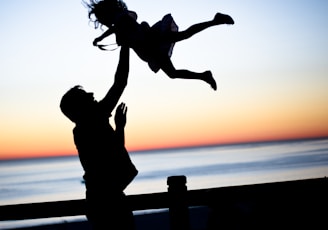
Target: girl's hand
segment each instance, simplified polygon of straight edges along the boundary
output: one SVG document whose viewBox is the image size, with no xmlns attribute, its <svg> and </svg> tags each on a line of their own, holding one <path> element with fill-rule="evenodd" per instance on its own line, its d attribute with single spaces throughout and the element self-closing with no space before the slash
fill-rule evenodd
<svg viewBox="0 0 328 230">
<path fill-rule="evenodd" d="M 94 38 L 93 45 L 94 46 L 98 46 L 98 44 L 96 44 L 102 40 L 100 38 L 96 38 L 95 40 Z"/>
<path fill-rule="evenodd" d="M 107 49 L 105 47 L 108 45 L 97 45 L 97 46 L 100 50 L 107 51 Z"/>
<path fill-rule="evenodd" d="M 97 46 L 100 50 L 108 51 L 107 50 L 105 47 L 109 45 L 98 45 L 98 41 L 99 42 L 103 39 L 99 38 L 95 38 L 97 39 L 94 39 L 93 44 L 93 46 Z"/>
</svg>

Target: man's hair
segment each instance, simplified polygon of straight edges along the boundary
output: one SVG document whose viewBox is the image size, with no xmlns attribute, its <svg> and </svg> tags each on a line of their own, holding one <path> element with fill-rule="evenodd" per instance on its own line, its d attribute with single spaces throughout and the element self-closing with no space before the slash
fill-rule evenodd
<svg viewBox="0 0 328 230">
<path fill-rule="evenodd" d="M 60 108 L 64 115 L 69 118 L 72 122 L 76 122 L 78 120 L 80 107 L 81 107 L 80 102 L 81 91 L 83 91 L 82 87 L 78 85 L 73 87 L 64 94 L 60 102 Z"/>
</svg>

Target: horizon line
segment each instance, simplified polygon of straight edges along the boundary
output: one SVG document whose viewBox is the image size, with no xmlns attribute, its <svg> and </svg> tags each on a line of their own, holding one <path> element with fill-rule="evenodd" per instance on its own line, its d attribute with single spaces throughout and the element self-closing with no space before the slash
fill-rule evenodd
<svg viewBox="0 0 328 230">
<path fill-rule="evenodd" d="M 317 137 L 310 137 L 296 138 L 274 139 L 269 140 L 245 141 L 235 142 L 223 143 L 201 144 L 195 145 L 179 146 L 175 146 L 159 148 L 144 149 L 136 150 L 132 150 L 128 151 L 130 155 L 131 154 L 137 154 L 142 152 L 145 153 L 157 151 L 167 151 L 183 149 L 192 149 L 206 147 L 211 148 L 209 147 L 226 146 L 238 145 L 253 144 L 269 143 L 280 142 L 303 141 L 316 140 L 321 140 L 328 139 L 328 136 L 319 136 Z M 0 162 L 8 161 L 25 160 L 45 159 L 54 158 L 76 157 L 78 157 L 78 153 L 69 153 L 65 154 L 56 155 L 44 156 L 33 156 L 6 158 L 0 158 Z"/>
</svg>

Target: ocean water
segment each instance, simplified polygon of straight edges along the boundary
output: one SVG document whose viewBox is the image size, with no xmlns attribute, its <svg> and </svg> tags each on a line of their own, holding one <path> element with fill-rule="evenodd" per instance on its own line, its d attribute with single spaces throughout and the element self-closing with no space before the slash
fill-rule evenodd
<svg viewBox="0 0 328 230">
<path fill-rule="evenodd" d="M 259 143 L 233 145 L 187 148 L 130 153 L 131 158 L 139 171 L 138 175 L 125 191 L 128 194 L 140 194 L 167 191 L 166 181 L 168 176 L 177 175 L 187 175 L 187 189 L 196 189 L 258 183 L 304 179 L 328 176 L 328 139 L 319 139 L 317 140 L 307 140 Z M 82 181 L 83 171 L 77 156 L 69 157 L 48 158 L 4 161 L 0 161 L 0 205 L 37 202 L 79 199 L 84 198 L 84 185 Z"/>
<path fill-rule="evenodd" d="M 275 142 L 269 142 L 218 146 L 209 146 L 130 153 L 131 158 L 139 171 L 138 175 L 125 191 L 126 194 L 141 194 L 167 191 L 166 181 L 168 176 L 177 175 L 187 175 L 187 186 L 189 190 L 207 188 L 272 182 L 327 177 L 328 173 L 328 139 L 317 139 L 315 140 L 302 140 Z M 85 189 L 82 180 L 83 171 L 77 156 L 69 157 L 0 161 L 0 205 L 39 202 L 78 199 L 84 198 Z M 103 185 L 106 186 L 106 180 Z"/>
</svg>

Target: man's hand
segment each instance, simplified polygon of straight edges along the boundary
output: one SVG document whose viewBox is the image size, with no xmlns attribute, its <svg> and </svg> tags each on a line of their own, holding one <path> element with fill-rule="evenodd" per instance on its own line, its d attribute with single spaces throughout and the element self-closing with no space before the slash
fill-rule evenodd
<svg viewBox="0 0 328 230">
<path fill-rule="evenodd" d="M 114 120 L 115 118 L 116 129 L 124 128 L 126 124 L 126 118 L 127 110 L 127 106 L 123 102 L 117 107 L 116 111 L 115 116 Z"/>
</svg>

